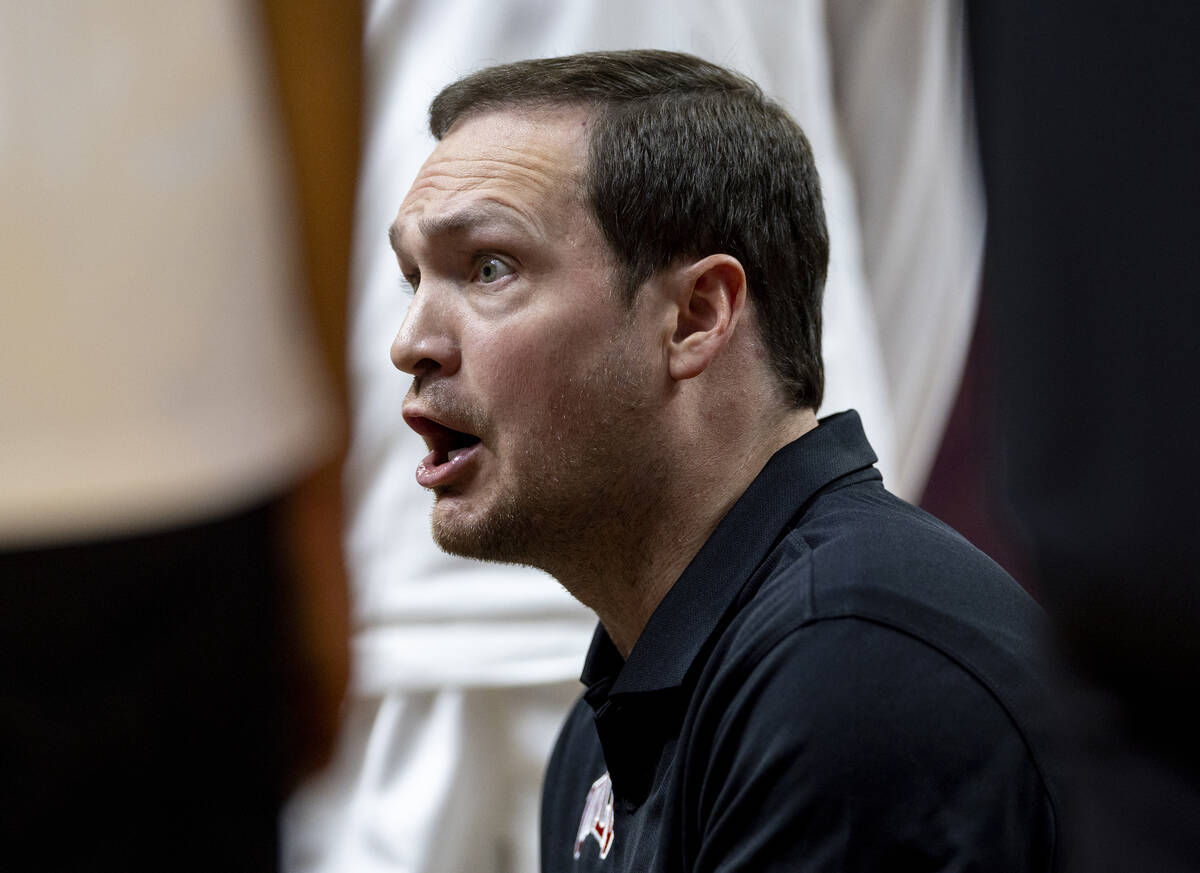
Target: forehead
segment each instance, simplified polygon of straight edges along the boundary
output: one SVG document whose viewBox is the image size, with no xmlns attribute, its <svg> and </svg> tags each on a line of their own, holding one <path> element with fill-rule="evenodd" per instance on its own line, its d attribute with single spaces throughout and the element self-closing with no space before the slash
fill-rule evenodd
<svg viewBox="0 0 1200 873">
<path fill-rule="evenodd" d="M 453 224 L 482 220 L 520 222 L 547 236 L 569 213 L 582 210 L 581 180 L 587 152 L 587 111 L 578 107 L 524 110 L 500 110 L 470 117 L 452 127 L 429 156 L 404 200 L 391 230 L 392 244 L 401 252 L 409 235 L 415 231 L 429 237 L 433 228 L 454 229 Z"/>
</svg>

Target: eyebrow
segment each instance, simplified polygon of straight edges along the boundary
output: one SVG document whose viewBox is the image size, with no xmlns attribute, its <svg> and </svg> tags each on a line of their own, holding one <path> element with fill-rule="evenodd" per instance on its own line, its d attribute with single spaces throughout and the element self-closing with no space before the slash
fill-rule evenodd
<svg viewBox="0 0 1200 873">
<path fill-rule="evenodd" d="M 422 236 L 429 238 L 464 233 L 481 227 L 498 225 L 527 230 L 524 222 L 508 214 L 508 210 L 504 209 L 470 206 L 446 215 L 423 218 L 418 221 L 417 227 Z M 388 235 L 392 248 L 397 253 L 401 253 L 401 231 L 398 223 L 394 223 L 389 227 Z"/>
</svg>

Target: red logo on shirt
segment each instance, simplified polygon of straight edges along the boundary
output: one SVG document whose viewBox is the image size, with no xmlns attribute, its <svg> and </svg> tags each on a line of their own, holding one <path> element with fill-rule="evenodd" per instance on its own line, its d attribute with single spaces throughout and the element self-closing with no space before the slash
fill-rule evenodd
<svg viewBox="0 0 1200 873">
<path fill-rule="evenodd" d="M 593 783 L 589 791 L 574 846 L 574 858 L 579 859 L 583 844 L 589 835 L 595 838 L 600 848 L 599 854 L 602 860 L 608 856 L 614 837 L 614 801 L 611 780 L 607 771 Z"/>
</svg>

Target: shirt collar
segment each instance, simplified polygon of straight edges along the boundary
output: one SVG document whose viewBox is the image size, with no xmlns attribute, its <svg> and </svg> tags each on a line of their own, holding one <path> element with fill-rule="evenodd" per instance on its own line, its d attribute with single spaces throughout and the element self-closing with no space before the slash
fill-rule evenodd
<svg viewBox="0 0 1200 873">
<path fill-rule="evenodd" d="M 625 662 L 602 627 L 597 627 L 581 678 L 590 689 L 586 699 L 595 709 L 610 697 L 666 690 L 680 686 L 693 662 L 747 582 L 789 525 L 816 493 L 843 476 L 871 467 L 878 460 L 863 432 L 859 415 L 852 410 L 821 419 L 818 426 L 776 452 L 721 522 L 655 610 Z"/>
</svg>

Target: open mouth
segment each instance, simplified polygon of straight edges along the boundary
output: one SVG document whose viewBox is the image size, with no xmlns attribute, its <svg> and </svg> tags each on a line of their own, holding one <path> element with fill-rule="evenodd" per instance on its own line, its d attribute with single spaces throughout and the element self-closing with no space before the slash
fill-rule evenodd
<svg viewBox="0 0 1200 873">
<path fill-rule="evenodd" d="M 438 432 L 435 438 L 431 441 L 436 464 L 450 463 L 480 442 L 480 438 L 472 434 L 436 425 Z"/>
<path fill-rule="evenodd" d="M 405 420 L 410 427 L 424 438 L 431 451 L 418 465 L 416 475 L 419 484 L 425 487 L 442 486 L 452 479 L 474 454 L 481 443 L 480 437 L 468 432 L 456 430 L 426 417 L 417 415 L 411 416 L 406 415 Z"/>
</svg>

